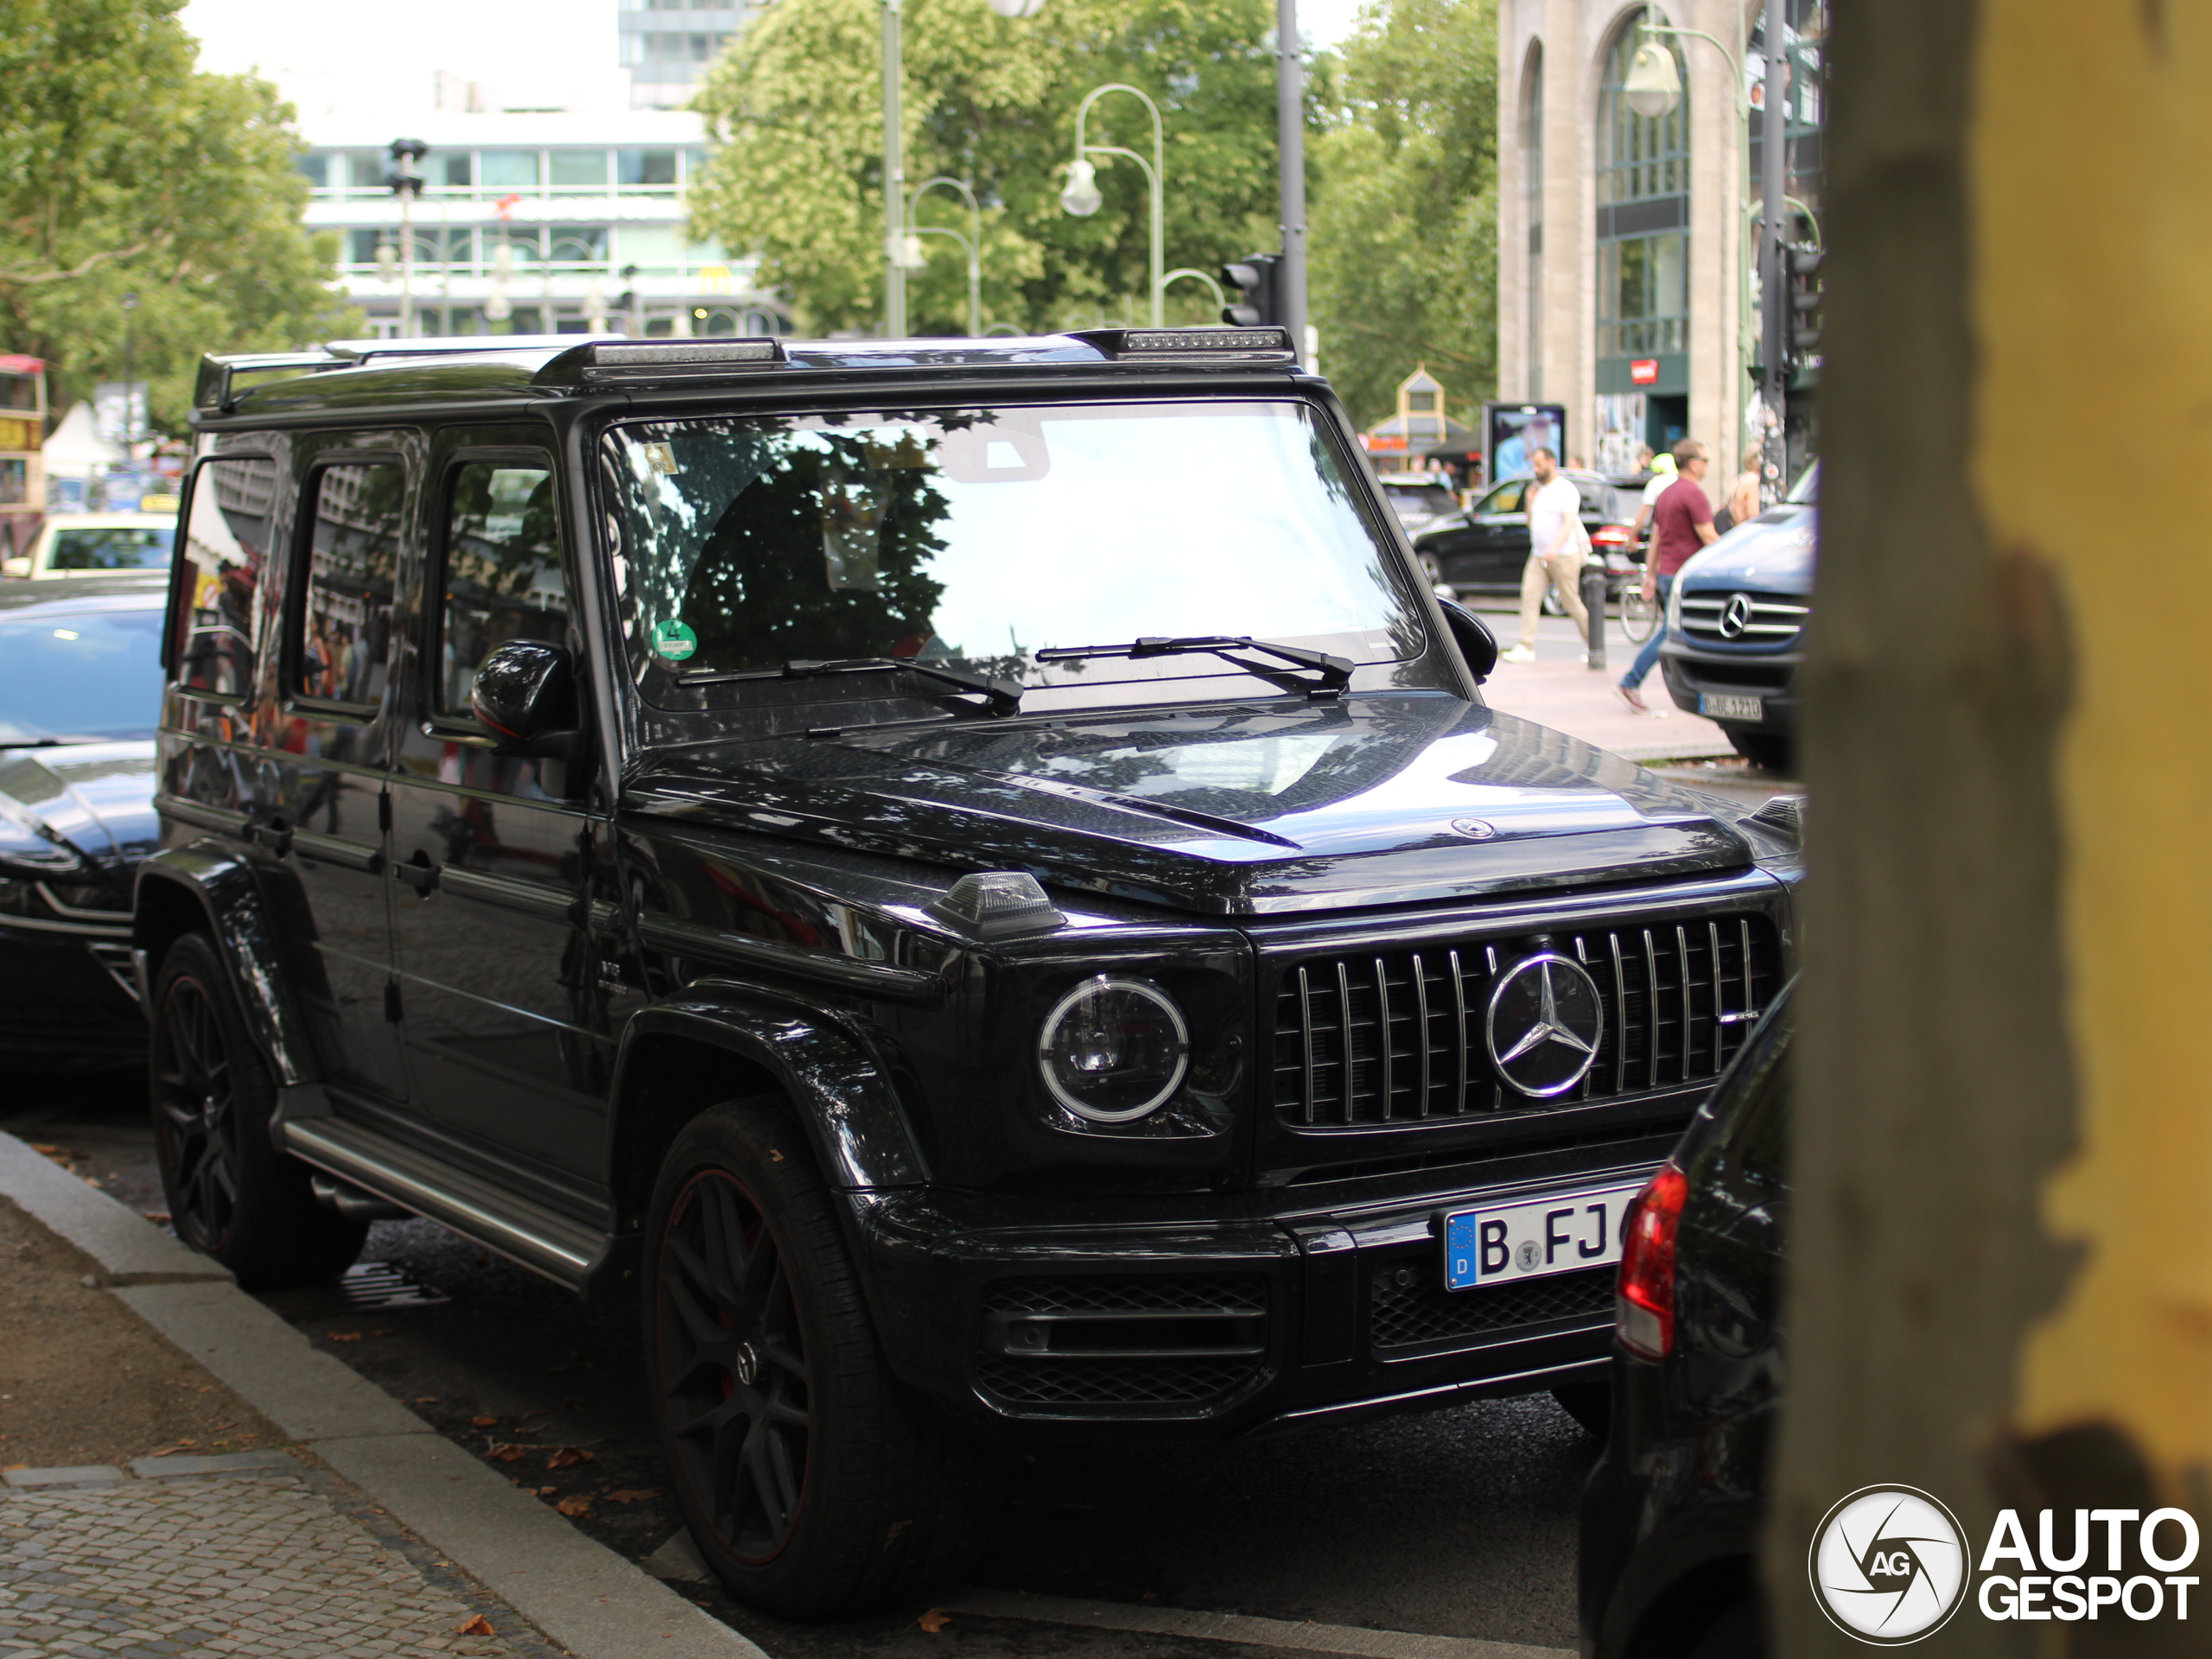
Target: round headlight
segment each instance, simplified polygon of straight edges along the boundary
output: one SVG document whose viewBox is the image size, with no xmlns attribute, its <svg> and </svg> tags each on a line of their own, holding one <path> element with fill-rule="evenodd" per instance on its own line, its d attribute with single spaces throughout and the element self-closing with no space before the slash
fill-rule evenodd
<svg viewBox="0 0 2212 1659">
<path fill-rule="evenodd" d="M 1130 1122 L 1155 1110 L 1174 1095 L 1188 1069 L 1189 1038 L 1185 1021 L 1173 1001 L 1160 988 L 1144 981 L 1098 975 L 1079 985 L 1058 1002 L 1044 1021 L 1038 1043 L 1042 1078 L 1056 1100 L 1083 1118 L 1104 1124 Z"/>
</svg>

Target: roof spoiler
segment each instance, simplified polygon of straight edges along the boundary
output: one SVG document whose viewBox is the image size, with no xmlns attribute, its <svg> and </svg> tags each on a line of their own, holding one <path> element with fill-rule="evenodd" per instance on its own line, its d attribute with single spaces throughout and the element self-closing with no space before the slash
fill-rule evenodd
<svg viewBox="0 0 2212 1659">
<path fill-rule="evenodd" d="M 321 347 L 307 351 L 282 353 L 206 354 L 201 360 L 195 385 L 194 409 L 226 414 L 234 410 L 240 378 L 264 374 L 296 375 L 348 365 L 350 360 Z"/>
</svg>

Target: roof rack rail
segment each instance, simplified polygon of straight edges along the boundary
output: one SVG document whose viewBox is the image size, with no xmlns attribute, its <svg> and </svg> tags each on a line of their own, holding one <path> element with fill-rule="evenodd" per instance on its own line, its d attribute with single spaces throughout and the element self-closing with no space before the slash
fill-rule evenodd
<svg viewBox="0 0 2212 1659">
<path fill-rule="evenodd" d="M 1072 337 L 1085 341 L 1116 360 L 1185 359 L 1225 361 L 1292 361 L 1294 356 L 1287 329 L 1275 325 L 1248 327 L 1201 326 L 1190 327 L 1120 327 L 1072 331 Z"/>
<path fill-rule="evenodd" d="M 325 349 L 357 365 L 378 357 L 425 357 L 519 351 L 565 351 L 582 344 L 626 340 L 627 335 L 611 333 L 603 334 L 575 334 L 380 338 L 331 342 Z"/>
<path fill-rule="evenodd" d="M 295 353 L 204 354 L 197 376 L 193 407 L 227 414 L 235 407 L 234 385 L 240 376 L 270 372 L 309 373 L 345 365 L 346 360 L 327 349 L 316 348 Z"/>
</svg>

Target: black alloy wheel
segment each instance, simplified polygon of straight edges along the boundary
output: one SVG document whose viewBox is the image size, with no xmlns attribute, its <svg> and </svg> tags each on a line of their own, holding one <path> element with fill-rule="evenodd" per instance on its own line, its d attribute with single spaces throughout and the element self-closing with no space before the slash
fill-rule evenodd
<svg viewBox="0 0 2212 1659">
<path fill-rule="evenodd" d="M 249 1037 L 221 959 L 207 937 L 192 933 L 175 942 L 163 959 L 155 981 L 149 1054 L 150 1103 L 156 1154 L 172 1224 L 182 1242 L 232 1268 L 242 1289 L 260 1290 L 322 1283 L 338 1276 L 358 1257 L 368 1224 L 340 1216 L 315 1199 L 308 1167 L 276 1149 L 270 1128 L 277 1096 L 269 1070 Z"/>
<path fill-rule="evenodd" d="M 169 979 L 155 1025 L 152 1064 L 156 1127 L 172 1221 L 179 1237 L 192 1248 L 211 1254 L 221 1249 L 232 1232 L 239 1194 L 235 1097 L 237 1077 L 207 988 L 196 977 L 185 973 Z"/>
<path fill-rule="evenodd" d="M 804 1337 L 798 1320 L 781 1245 L 750 1195 L 730 1172 L 713 1167 L 695 1173 L 677 1196 L 663 1236 L 656 1281 L 664 1411 L 686 1483 L 707 1499 L 715 1534 L 741 1563 L 755 1567 L 773 1560 L 788 1545 L 805 1501 L 810 1448 L 810 1382 Z"/>
<path fill-rule="evenodd" d="M 786 1101 L 759 1097 L 712 1107 L 684 1125 L 664 1155 L 646 1222 L 647 1283 L 642 1302 L 650 1391 L 672 1486 L 699 1554 L 737 1599 L 785 1619 L 855 1615 L 956 1580 L 988 1529 L 977 1522 L 986 1465 L 889 1374 L 836 1207 Z"/>
</svg>

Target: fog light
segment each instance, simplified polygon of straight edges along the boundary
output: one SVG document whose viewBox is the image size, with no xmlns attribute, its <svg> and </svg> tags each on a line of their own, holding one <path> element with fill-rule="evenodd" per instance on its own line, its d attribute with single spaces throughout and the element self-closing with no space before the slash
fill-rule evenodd
<svg viewBox="0 0 2212 1659">
<path fill-rule="evenodd" d="M 1159 1109 L 1175 1094 L 1188 1070 L 1188 1028 L 1178 1007 L 1163 990 L 1148 982 L 1099 975 L 1077 986 L 1055 1006 L 1043 1024 L 1039 1042 L 1039 1070 L 1056 1101 L 1091 1122 L 1116 1123 L 1135 1121 Z"/>
</svg>

